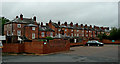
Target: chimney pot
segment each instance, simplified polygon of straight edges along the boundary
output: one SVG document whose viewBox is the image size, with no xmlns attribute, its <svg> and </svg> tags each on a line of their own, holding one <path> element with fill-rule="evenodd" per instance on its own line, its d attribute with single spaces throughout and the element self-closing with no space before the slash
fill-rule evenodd
<svg viewBox="0 0 120 64">
<path fill-rule="evenodd" d="M 64 25 L 67 26 L 67 22 L 65 22 Z"/>
<path fill-rule="evenodd" d="M 73 23 L 71 21 L 70 25 L 73 27 Z"/>
<path fill-rule="evenodd" d="M 18 18 L 18 16 L 15 17 Z"/>
<path fill-rule="evenodd" d="M 78 27 L 78 23 L 76 23 L 76 27 Z"/>
<path fill-rule="evenodd" d="M 60 20 L 58 23 L 59 27 L 60 25 Z"/>
<path fill-rule="evenodd" d="M 43 22 L 41 22 L 41 28 L 43 26 Z"/>
<path fill-rule="evenodd" d="M 22 21 L 23 19 L 23 15 L 21 13 L 20 18 Z"/>
<path fill-rule="evenodd" d="M 35 17 L 34 15 L 33 20 L 36 21 L 36 16 Z"/>
</svg>

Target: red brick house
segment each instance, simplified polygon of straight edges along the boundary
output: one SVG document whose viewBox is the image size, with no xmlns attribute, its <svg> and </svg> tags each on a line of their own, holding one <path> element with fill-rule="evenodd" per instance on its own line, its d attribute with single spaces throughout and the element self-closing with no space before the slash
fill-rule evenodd
<svg viewBox="0 0 120 64">
<path fill-rule="evenodd" d="M 39 26 L 39 38 L 52 37 L 56 36 L 55 35 L 55 31 L 48 26 L 48 24 L 45 25 L 47 26 L 43 25 L 42 21 L 41 23 L 41 26 Z"/>
</svg>

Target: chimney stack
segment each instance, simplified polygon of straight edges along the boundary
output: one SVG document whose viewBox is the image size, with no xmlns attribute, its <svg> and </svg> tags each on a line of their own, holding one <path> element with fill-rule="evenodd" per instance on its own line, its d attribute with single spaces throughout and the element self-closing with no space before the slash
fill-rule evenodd
<svg viewBox="0 0 120 64">
<path fill-rule="evenodd" d="M 15 17 L 18 18 L 18 16 Z"/>
<path fill-rule="evenodd" d="M 51 19 L 49 22 L 50 23 L 52 23 Z"/>
<path fill-rule="evenodd" d="M 92 29 L 92 25 L 90 25 L 91 30 Z"/>
<path fill-rule="evenodd" d="M 83 24 L 81 24 L 81 28 L 83 28 Z"/>
<path fill-rule="evenodd" d="M 43 26 L 43 22 L 41 22 L 41 28 Z"/>
<path fill-rule="evenodd" d="M 65 22 L 64 25 L 67 26 L 67 22 Z"/>
<path fill-rule="evenodd" d="M 48 23 L 46 23 L 46 26 L 48 26 Z"/>
<path fill-rule="evenodd" d="M 87 28 L 87 24 L 85 24 L 86 29 Z"/>
<path fill-rule="evenodd" d="M 21 13 L 20 18 L 22 21 L 23 19 L 23 15 Z"/>
<path fill-rule="evenodd" d="M 73 23 L 71 21 L 70 25 L 73 27 Z"/>
<path fill-rule="evenodd" d="M 76 27 L 78 27 L 78 23 L 76 23 Z"/>
<path fill-rule="evenodd" d="M 36 21 L 36 16 L 35 17 L 34 15 L 33 20 Z"/>
<path fill-rule="evenodd" d="M 58 23 L 59 27 L 60 25 L 60 20 Z"/>
</svg>

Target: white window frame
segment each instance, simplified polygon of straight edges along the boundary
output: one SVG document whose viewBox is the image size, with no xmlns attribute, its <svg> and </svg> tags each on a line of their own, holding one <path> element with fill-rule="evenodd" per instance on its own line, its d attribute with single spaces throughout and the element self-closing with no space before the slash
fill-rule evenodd
<svg viewBox="0 0 120 64">
<path fill-rule="evenodd" d="M 84 36 L 84 34 L 81 35 Z"/>
<path fill-rule="evenodd" d="M 53 32 L 50 32 L 50 36 L 53 37 Z"/>
<path fill-rule="evenodd" d="M 17 35 L 20 36 L 21 36 L 21 30 L 17 30 Z"/>
<path fill-rule="evenodd" d="M 41 35 L 43 38 L 45 36 L 44 32 L 42 32 Z"/>
<path fill-rule="evenodd" d="M 73 37 L 73 33 L 71 33 L 72 38 Z"/>
<path fill-rule="evenodd" d="M 79 34 L 77 34 L 77 37 L 79 37 Z"/>
<path fill-rule="evenodd" d="M 61 29 L 58 29 L 59 32 Z"/>
<path fill-rule="evenodd" d="M 17 24 L 17 28 L 21 28 L 21 24 Z"/>
<path fill-rule="evenodd" d="M 88 34 L 85 35 L 88 37 Z"/>
<path fill-rule="evenodd" d="M 84 33 L 84 30 L 81 31 Z"/>
<path fill-rule="evenodd" d="M 67 29 L 64 30 L 67 31 Z"/>
<path fill-rule="evenodd" d="M 32 30 L 35 30 L 35 27 L 32 27 Z"/>
<path fill-rule="evenodd" d="M 35 39 L 35 33 L 32 33 L 32 39 Z"/>
<path fill-rule="evenodd" d="M 70 30 L 73 31 L 73 30 L 74 29 Z"/>
</svg>

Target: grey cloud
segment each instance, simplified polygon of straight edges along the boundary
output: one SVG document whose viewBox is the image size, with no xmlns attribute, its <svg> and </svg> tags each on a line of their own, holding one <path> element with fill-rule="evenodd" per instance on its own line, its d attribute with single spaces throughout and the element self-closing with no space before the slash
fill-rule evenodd
<svg viewBox="0 0 120 64">
<path fill-rule="evenodd" d="M 117 24 L 118 20 L 117 22 L 118 16 L 117 18 L 118 14 L 117 16 L 118 13 L 117 8 L 118 8 L 117 3 L 111 2 L 105 2 L 101 3 L 97 2 L 90 3 L 92 2 L 4 2 L 2 6 L 2 15 L 10 19 L 12 19 L 16 17 L 14 16 L 21 14 L 19 13 L 23 13 L 24 15 L 24 17 L 33 17 L 33 15 L 36 15 L 37 16 L 37 20 L 40 22 L 44 22 L 45 23 L 49 21 L 51 18 L 54 21 L 59 21 L 59 19 L 62 23 L 66 21 L 69 23 L 72 21 L 72 22 L 81 24 L 81 23 L 85 24 L 89 24 L 103 26 L 115 26 L 119 25 Z"/>
</svg>

